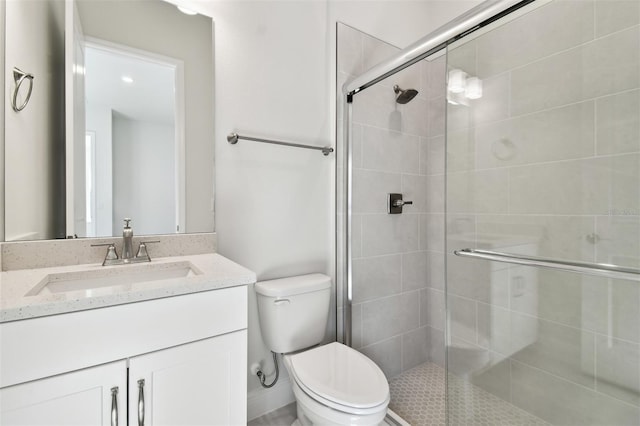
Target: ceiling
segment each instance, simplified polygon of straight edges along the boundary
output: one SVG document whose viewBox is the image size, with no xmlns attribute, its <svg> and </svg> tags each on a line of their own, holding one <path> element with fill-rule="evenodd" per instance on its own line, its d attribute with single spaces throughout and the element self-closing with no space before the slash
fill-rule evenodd
<svg viewBox="0 0 640 426">
<path fill-rule="evenodd" d="M 162 64 L 156 61 L 134 56 L 124 52 L 120 53 L 111 49 L 107 50 L 87 46 L 85 50 L 85 95 L 88 104 L 106 106 L 134 120 L 145 121 L 173 125 L 175 120 L 175 67 L 168 64 Z M 134 81 L 128 83 L 123 81 L 123 77 L 128 77 Z"/>
</svg>

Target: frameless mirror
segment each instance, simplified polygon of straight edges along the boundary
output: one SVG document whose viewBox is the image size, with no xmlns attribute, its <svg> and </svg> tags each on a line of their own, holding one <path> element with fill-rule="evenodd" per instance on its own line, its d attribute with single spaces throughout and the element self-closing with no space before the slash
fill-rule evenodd
<svg viewBox="0 0 640 426">
<path fill-rule="evenodd" d="M 185 14 L 169 3 L 159 0 L 7 0 L 6 5 L 5 89 L 7 97 L 15 94 L 17 103 L 23 103 L 29 95 L 27 84 L 13 80 L 13 67 L 34 75 L 31 95 L 23 111 L 5 110 L 5 241 L 120 235 L 124 216 L 132 218 L 135 234 L 162 234 L 180 232 L 213 232 L 213 23 L 210 17 Z"/>
</svg>

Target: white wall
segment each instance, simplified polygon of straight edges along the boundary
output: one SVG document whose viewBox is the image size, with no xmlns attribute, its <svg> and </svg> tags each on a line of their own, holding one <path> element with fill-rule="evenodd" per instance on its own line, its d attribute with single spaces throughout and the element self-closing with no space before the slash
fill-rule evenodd
<svg viewBox="0 0 640 426">
<path fill-rule="evenodd" d="M 317 145 L 333 145 L 333 139 L 330 131 L 333 118 L 328 113 L 329 106 L 328 89 L 331 76 L 325 73 L 330 50 L 327 42 L 326 5 L 320 2 L 226 2 L 212 4 L 216 31 L 216 226 L 220 253 L 254 270 L 260 280 L 313 272 L 332 273 L 332 191 L 333 156 L 325 157 L 318 152 L 240 141 L 235 147 L 227 144 L 225 137 L 231 131 L 252 135 Z M 251 291 L 249 318 L 249 363 L 264 360 L 266 371 L 273 371 L 269 352 L 261 340 L 254 297 Z M 249 375 L 248 381 L 249 391 L 260 388 L 256 376 Z"/>
<path fill-rule="evenodd" d="M 0 134 L 0 241 L 4 241 L 5 223 L 5 210 L 4 206 L 5 194 L 4 152 L 5 144 L 5 133 L 3 130 Z M 5 20 L 6 2 L 0 2 L 0 78 L 4 83 L 5 57 Z M 4 129 L 5 119 L 5 102 L 0 102 L 0 128 Z M 5 85 L 3 82 L 0 86 L 0 99 L 5 99 Z"/>
<path fill-rule="evenodd" d="M 122 217 L 134 218 L 132 225 L 137 235 L 164 234 L 173 233 L 176 225 L 175 208 L 175 144 L 174 140 L 175 130 L 174 126 L 150 122 L 132 120 L 114 111 L 112 118 L 113 170 L 113 235 L 117 235 L 123 226 Z"/>
<path fill-rule="evenodd" d="M 112 197 L 113 193 L 112 187 L 113 183 L 112 174 L 112 112 L 111 107 L 100 105 L 87 104 L 86 115 L 86 130 L 95 133 L 95 179 L 94 183 L 96 203 L 95 219 L 96 223 L 96 235 L 118 235 L 113 233 L 113 224 L 112 220 L 113 212 L 112 207 L 113 201 Z"/>
<path fill-rule="evenodd" d="M 5 111 L 5 174 L 10 177 L 5 183 L 5 236 L 7 240 L 24 239 L 35 239 L 64 237 L 64 205 L 61 211 L 54 206 L 54 200 L 63 199 L 64 135 L 63 120 L 64 98 L 64 4 L 60 2 L 49 3 L 40 1 L 6 1 L 5 94 L 10 95 L 15 87 L 12 69 L 16 67 L 35 75 L 34 87 L 30 102 L 19 114 L 9 107 Z M 24 82 L 20 92 L 26 97 L 28 82 Z"/>
</svg>

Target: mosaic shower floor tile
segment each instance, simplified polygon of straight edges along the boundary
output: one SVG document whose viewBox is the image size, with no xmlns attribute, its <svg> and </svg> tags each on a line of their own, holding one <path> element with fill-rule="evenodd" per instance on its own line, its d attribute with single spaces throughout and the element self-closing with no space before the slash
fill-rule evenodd
<svg viewBox="0 0 640 426">
<path fill-rule="evenodd" d="M 401 374 L 390 381 L 391 402 L 389 407 L 409 423 L 414 426 L 436 426 L 446 425 L 445 370 L 436 364 L 432 363 L 425 363 Z M 449 375 L 449 426 L 550 426 L 547 422 L 514 406 L 508 402 L 454 375 Z"/>
</svg>

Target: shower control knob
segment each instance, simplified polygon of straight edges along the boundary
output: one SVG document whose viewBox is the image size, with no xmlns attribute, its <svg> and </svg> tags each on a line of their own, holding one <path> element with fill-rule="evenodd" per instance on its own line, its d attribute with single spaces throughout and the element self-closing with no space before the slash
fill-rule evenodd
<svg viewBox="0 0 640 426">
<path fill-rule="evenodd" d="M 393 203 L 394 207 L 401 207 L 405 205 L 411 205 L 414 203 L 411 201 L 395 200 Z"/>
<path fill-rule="evenodd" d="M 403 195 L 399 193 L 390 193 L 387 200 L 388 214 L 401 214 L 403 211 L 403 206 L 408 205 L 412 205 L 414 202 L 406 200 L 408 201 L 403 200 Z"/>
</svg>

